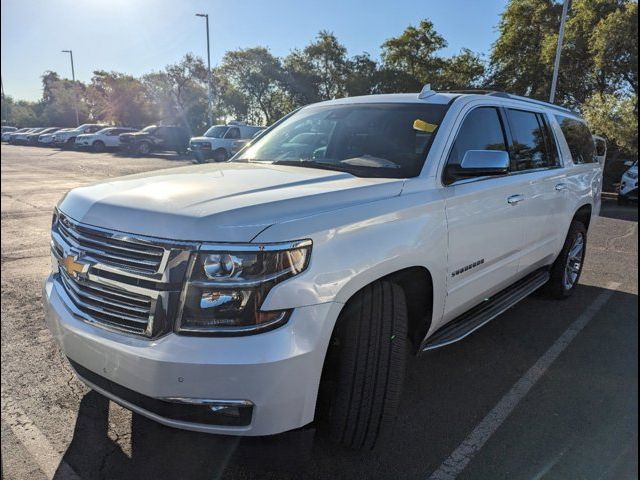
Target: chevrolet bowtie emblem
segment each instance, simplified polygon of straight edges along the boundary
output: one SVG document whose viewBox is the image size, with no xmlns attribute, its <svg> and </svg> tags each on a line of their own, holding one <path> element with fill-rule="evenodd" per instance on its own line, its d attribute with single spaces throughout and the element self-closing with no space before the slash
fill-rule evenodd
<svg viewBox="0 0 640 480">
<path fill-rule="evenodd" d="M 83 275 L 87 273 L 90 265 L 89 264 L 78 261 L 78 255 L 66 255 L 62 260 L 61 264 L 64 269 L 68 274 L 74 278 L 78 278 Z"/>
</svg>

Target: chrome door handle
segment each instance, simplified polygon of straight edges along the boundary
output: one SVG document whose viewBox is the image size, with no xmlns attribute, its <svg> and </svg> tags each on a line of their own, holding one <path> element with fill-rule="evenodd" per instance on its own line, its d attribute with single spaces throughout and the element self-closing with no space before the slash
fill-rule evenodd
<svg viewBox="0 0 640 480">
<path fill-rule="evenodd" d="M 555 190 L 561 192 L 559 191 L 564 191 L 568 189 L 568 185 L 565 183 L 560 183 L 555 186 Z"/>
<path fill-rule="evenodd" d="M 525 199 L 523 195 L 519 194 L 517 195 L 513 195 L 509 197 L 508 197 L 507 201 L 509 204 L 514 206 L 519 204 L 520 203 Z"/>
</svg>

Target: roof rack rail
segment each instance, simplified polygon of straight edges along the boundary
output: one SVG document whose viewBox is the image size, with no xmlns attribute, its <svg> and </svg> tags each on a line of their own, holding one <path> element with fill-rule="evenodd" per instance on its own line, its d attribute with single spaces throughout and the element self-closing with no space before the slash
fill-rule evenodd
<svg viewBox="0 0 640 480">
<path fill-rule="evenodd" d="M 521 96 L 505 92 L 487 89 L 460 89 L 458 90 L 445 90 L 439 92 L 442 93 L 472 94 L 492 96 L 511 99 L 541 105 L 558 110 L 573 114 L 576 114 L 576 112 L 568 108 L 544 101 L 535 99 L 530 97 Z"/>
<path fill-rule="evenodd" d="M 576 112 L 568 108 L 548 102 L 541 100 L 535 99 L 530 97 L 522 96 L 511 94 L 506 94 L 507 98 L 508 98 L 525 102 L 544 106 L 576 115 Z"/>
<path fill-rule="evenodd" d="M 506 93 L 488 89 L 452 89 L 450 90 L 442 90 L 438 92 L 443 93 L 466 94 L 491 95 L 500 96 L 504 95 L 508 95 Z"/>
</svg>

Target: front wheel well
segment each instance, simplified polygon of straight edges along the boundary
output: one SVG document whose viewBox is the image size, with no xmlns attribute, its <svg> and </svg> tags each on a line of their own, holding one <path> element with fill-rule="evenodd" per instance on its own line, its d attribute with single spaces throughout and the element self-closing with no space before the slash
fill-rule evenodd
<svg viewBox="0 0 640 480">
<path fill-rule="evenodd" d="M 396 284 L 400 286 L 405 294 L 408 320 L 408 337 L 416 352 L 427 333 L 431 325 L 433 308 L 433 277 L 427 268 L 419 266 L 414 266 L 397 271 L 377 279 L 373 283 L 379 281 L 388 281 Z M 366 286 L 359 290 L 350 297 L 347 303 L 358 296 L 359 294 Z M 336 329 L 334 326 L 334 334 Z"/>
<path fill-rule="evenodd" d="M 592 205 L 588 204 L 580 207 L 575 213 L 572 221 L 578 221 L 582 223 L 588 231 L 590 225 L 592 213 L 593 210 Z"/>
</svg>

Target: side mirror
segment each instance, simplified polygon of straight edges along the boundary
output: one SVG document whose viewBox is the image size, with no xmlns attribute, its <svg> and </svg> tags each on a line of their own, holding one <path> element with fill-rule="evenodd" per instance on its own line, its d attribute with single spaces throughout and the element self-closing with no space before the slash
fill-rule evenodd
<svg viewBox="0 0 640 480">
<path fill-rule="evenodd" d="M 508 152 L 495 150 L 470 150 L 466 152 L 460 165 L 455 171 L 455 175 L 459 177 L 472 177 L 491 176 L 504 175 L 509 172 L 510 160 Z"/>
</svg>

